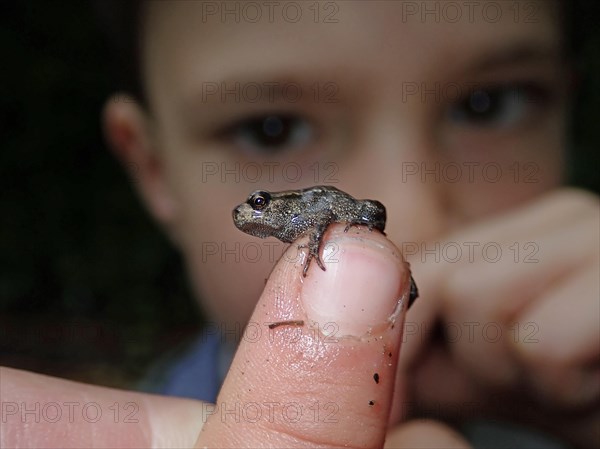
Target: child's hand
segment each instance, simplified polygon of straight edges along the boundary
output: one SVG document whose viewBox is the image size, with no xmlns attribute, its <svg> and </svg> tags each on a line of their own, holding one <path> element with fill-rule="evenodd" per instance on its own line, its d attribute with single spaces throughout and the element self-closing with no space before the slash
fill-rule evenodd
<svg viewBox="0 0 600 449">
<path fill-rule="evenodd" d="M 302 260 L 291 260 L 299 253 L 293 244 L 273 270 L 247 327 L 216 405 L 93 387 L 9 369 L 2 370 L 1 394 L 3 402 L 1 446 L 86 447 L 190 447 L 195 440 L 197 447 L 342 447 L 382 447 L 387 431 L 405 310 L 396 308 L 399 298 L 408 299 L 410 274 L 398 250 L 380 233 L 354 227 L 344 234 L 344 225 L 333 225 L 325 236 L 323 258 L 327 271 L 323 271 L 314 263 L 305 279 L 302 275 Z M 395 429 L 388 442 L 392 446 L 465 447 L 466 443 L 457 435 L 440 424 L 421 422 Z M 20 403 L 43 411 L 51 401 L 60 404 L 77 404 L 72 422 L 65 418 L 55 422 L 45 419 L 23 423 Z M 82 416 L 82 403 L 97 405 L 87 411 L 86 420 Z M 104 414 L 98 422 L 89 422 L 98 409 Z M 126 404 L 134 404 L 135 414 L 123 409 Z M 329 337 L 308 324 L 316 322 Z"/>
<path fill-rule="evenodd" d="M 424 265 L 412 263 L 422 296 L 407 319 L 407 341 L 402 359 L 402 379 L 411 384 L 415 402 L 426 408 L 471 418 L 480 411 L 537 424 L 584 446 L 600 439 L 597 423 L 600 416 L 597 405 L 600 394 L 600 343 L 598 321 L 600 314 L 599 202 L 596 195 L 564 188 L 527 206 L 462 232 L 447 239 L 440 248 L 456 244 L 464 250 L 462 259 L 455 263 L 433 263 L 424 255 Z M 444 339 L 432 338 L 433 323 L 439 319 L 446 334 Z M 465 241 L 475 249 L 473 261 L 467 259 Z M 503 254 L 494 262 L 498 246 Z M 490 251 L 486 254 L 481 251 L 486 243 Z"/>
</svg>

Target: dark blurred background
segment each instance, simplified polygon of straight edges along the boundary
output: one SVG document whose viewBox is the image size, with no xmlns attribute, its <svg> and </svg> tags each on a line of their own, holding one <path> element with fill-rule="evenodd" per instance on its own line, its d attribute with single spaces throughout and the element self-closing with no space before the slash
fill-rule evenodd
<svg viewBox="0 0 600 449">
<path fill-rule="evenodd" d="M 104 100 L 118 87 L 118 75 L 112 55 L 90 3 L 82 1 L 2 2 L 0 36 L 3 59 L 0 89 L 2 139 L 0 157 L 0 246 L 0 364 L 103 385 L 132 387 L 157 358 L 185 344 L 200 328 L 202 318 L 188 289 L 180 257 L 143 210 L 125 173 L 105 147 L 100 128 L 100 113 Z M 572 158 L 570 183 L 600 192 L 599 165 L 600 31 L 578 24 L 578 30 L 583 36 L 579 66 L 583 70 L 572 123 Z"/>
<path fill-rule="evenodd" d="M 3 58 L 2 81 L 0 85 L 2 136 L 0 175 L 2 190 L 0 204 L 0 364 L 106 385 L 125 386 L 138 379 L 156 357 L 185 342 L 200 327 L 201 319 L 186 283 L 180 258 L 141 207 L 130 181 L 107 149 L 101 135 L 100 114 L 103 103 L 119 84 L 113 56 L 90 4 L 83 1 L 28 1 L 2 3 L 0 38 Z"/>
</svg>

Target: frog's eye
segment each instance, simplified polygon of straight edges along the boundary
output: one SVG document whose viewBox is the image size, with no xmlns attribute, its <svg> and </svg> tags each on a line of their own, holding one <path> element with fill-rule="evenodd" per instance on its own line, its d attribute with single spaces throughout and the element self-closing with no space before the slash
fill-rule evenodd
<svg viewBox="0 0 600 449">
<path fill-rule="evenodd" d="M 267 192 L 257 192 L 253 194 L 249 200 L 250 205 L 252 206 L 254 210 L 260 210 L 267 206 L 271 198 L 270 194 Z"/>
</svg>

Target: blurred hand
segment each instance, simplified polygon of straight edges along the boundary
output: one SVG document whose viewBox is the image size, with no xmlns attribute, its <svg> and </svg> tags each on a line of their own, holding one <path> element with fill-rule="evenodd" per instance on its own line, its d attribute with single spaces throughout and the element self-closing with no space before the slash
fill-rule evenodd
<svg viewBox="0 0 600 449">
<path fill-rule="evenodd" d="M 456 263 L 434 263 L 424 255 L 422 264 L 412 263 L 422 297 L 415 305 L 408 318 L 398 383 L 417 408 L 436 412 L 448 418 L 460 420 L 484 413 L 536 425 L 576 444 L 588 446 L 599 443 L 600 355 L 600 204 L 596 195 L 572 189 L 561 189 L 519 209 L 464 230 L 440 243 L 442 248 L 457 244 L 463 251 L 462 257 Z M 397 405 L 393 420 L 397 421 L 407 410 Z M 469 245 L 473 248 L 473 257 L 467 254 Z"/>
</svg>

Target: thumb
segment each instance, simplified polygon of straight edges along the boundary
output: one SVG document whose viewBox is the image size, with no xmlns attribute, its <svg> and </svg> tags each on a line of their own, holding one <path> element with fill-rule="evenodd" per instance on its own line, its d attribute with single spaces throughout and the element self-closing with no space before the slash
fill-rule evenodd
<svg viewBox="0 0 600 449">
<path fill-rule="evenodd" d="M 409 296 L 410 272 L 398 249 L 380 233 L 356 227 L 345 233 L 343 225 L 331 226 L 324 241 L 322 258 L 327 270 L 323 272 L 316 263 L 311 264 L 307 277 L 302 277 L 303 257 L 291 261 L 291 256 L 301 254 L 294 243 L 275 267 L 246 329 L 230 370 L 215 405 L 205 413 L 209 416 L 196 443 L 197 447 L 259 447 L 322 446 L 381 447 L 384 441 L 390 409 L 404 314 Z"/>
</svg>

